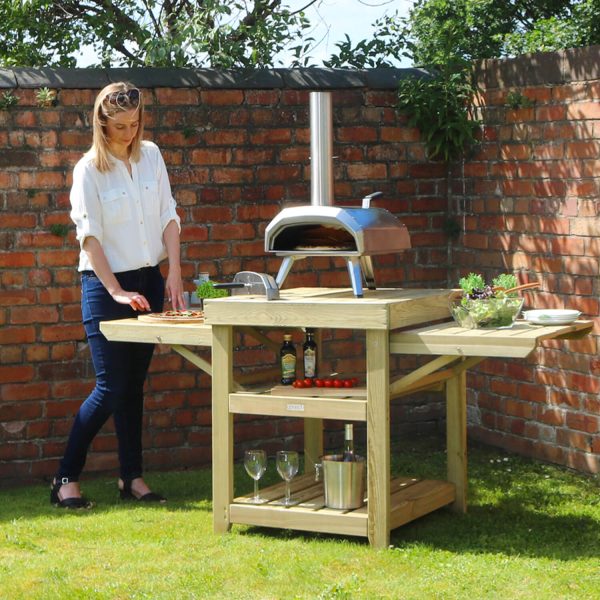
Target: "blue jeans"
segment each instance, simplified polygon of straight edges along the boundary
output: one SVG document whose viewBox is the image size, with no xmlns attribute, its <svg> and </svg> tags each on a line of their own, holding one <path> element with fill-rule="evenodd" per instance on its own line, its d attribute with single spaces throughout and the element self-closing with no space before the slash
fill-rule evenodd
<svg viewBox="0 0 600 600">
<path fill-rule="evenodd" d="M 82 316 L 96 376 L 96 385 L 79 410 L 71 430 L 64 456 L 60 463 L 57 477 L 66 477 L 77 482 L 85 463 L 88 449 L 93 439 L 109 417 L 113 415 L 118 444 L 121 479 L 133 479 L 142 475 L 142 439 L 143 387 L 154 349 L 153 344 L 108 341 L 100 331 L 99 326 L 101 321 L 135 317 L 138 313 L 129 306 L 116 303 L 93 272 L 85 270 L 82 274 Z M 136 291 L 147 297 L 153 313 L 162 311 L 165 289 L 165 285 L 158 266 L 114 274 L 125 291 Z"/>
</svg>

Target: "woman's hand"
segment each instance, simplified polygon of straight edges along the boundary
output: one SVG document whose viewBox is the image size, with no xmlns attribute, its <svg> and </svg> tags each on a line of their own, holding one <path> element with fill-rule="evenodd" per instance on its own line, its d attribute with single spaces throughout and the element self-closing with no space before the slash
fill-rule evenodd
<svg viewBox="0 0 600 600">
<path fill-rule="evenodd" d="M 117 303 L 121 304 L 130 305 L 133 310 L 140 311 L 144 311 L 149 312 L 151 308 L 149 303 L 145 296 L 137 292 L 133 292 L 121 290 L 110 294 Z"/>
<path fill-rule="evenodd" d="M 167 298 L 171 303 L 173 310 L 185 310 L 188 308 L 184 297 L 182 280 L 181 278 L 180 271 L 170 269 L 166 281 L 166 290 Z"/>
</svg>

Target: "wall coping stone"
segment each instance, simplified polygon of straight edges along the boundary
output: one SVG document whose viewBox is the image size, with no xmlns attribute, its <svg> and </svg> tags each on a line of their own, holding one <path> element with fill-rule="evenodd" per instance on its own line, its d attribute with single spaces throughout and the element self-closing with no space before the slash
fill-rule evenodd
<svg viewBox="0 0 600 600">
<path fill-rule="evenodd" d="M 33 68 L 19 67 L 10 69 L 0 67 L 0 89 L 15 88 L 25 89 L 47 87 L 57 89 L 100 89 L 111 82 L 127 80 L 138 86 L 146 88 L 160 88 L 245 89 L 335 89 L 366 88 L 384 90 L 395 90 L 400 80 L 409 77 L 429 77 L 427 70 L 411 68 L 381 68 L 362 70 L 317 68 L 284 69 L 280 68 L 243 71 L 207 69 L 163 68 L 73 68 L 53 67 Z"/>
<path fill-rule="evenodd" d="M 478 79 L 487 89 L 566 84 L 600 79 L 600 44 L 591 47 L 569 49 L 554 52 L 525 54 L 509 59 L 487 59 L 476 62 L 476 71 Z"/>
</svg>

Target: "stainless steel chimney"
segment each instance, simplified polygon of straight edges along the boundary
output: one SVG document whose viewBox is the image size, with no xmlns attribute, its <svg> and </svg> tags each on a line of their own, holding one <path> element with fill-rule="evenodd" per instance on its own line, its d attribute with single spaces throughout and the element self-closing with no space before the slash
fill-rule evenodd
<svg viewBox="0 0 600 600">
<path fill-rule="evenodd" d="M 333 174 L 333 140 L 331 94 L 324 92 L 311 92 L 310 97 L 310 134 L 311 156 L 311 205 L 316 206 L 331 206 L 333 202 L 334 191 Z"/>
</svg>

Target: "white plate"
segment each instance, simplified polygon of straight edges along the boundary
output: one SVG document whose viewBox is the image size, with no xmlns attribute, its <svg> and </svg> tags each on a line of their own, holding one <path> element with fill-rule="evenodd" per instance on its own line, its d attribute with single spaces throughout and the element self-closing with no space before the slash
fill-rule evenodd
<svg viewBox="0 0 600 600">
<path fill-rule="evenodd" d="M 523 317 L 529 322 L 542 325 L 562 325 L 571 323 L 577 319 L 581 314 L 581 312 L 576 310 L 556 309 L 540 309 L 536 310 L 523 311 Z"/>
</svg>

